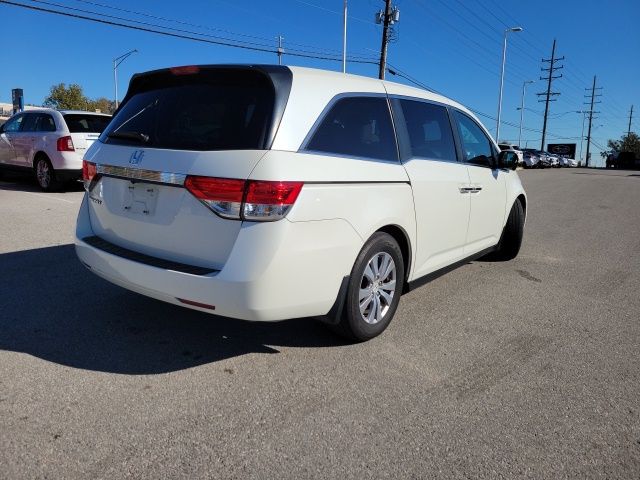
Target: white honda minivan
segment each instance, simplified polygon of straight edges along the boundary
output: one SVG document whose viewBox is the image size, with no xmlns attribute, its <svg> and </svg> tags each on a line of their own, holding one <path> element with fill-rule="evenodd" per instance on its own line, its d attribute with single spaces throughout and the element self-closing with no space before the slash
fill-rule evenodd
<svg viewBox="0 0 640 480">
<path fill-rule="evenodd" d="M 122 105 L 100 137 L 84 155 L 83 174 L 86 191 L 79 213 L 76 232 L 76 252 L 81 261 L 96 274 L 124 288 L 164 301 L 206 312 L 240 319 L 270 321 L 302 317 L 318 317 L 352 340 L 365 340 L 380 334 L 392 320 L 402 293 L 468 260 L 490 254 L 502 260 L 516 257 L 522 241 L 527 198 L 515 169 L 518 157 L 511 151 L 502 152 L 476 117 L 462 105 L 430 92 L 372 78 L 297 67 L 248 65 L 176 67 L 134 75 Z"/>
</svg>

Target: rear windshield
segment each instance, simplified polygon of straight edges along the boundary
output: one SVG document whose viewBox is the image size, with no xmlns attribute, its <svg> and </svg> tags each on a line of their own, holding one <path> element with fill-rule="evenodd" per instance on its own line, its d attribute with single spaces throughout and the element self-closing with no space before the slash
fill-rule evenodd
<svg viewBox="0 0 640 480">
<path fill-rule="evenodd" d="M 199 151 L 264 149 L 268 130 L 271 122 L 275 99 L 274 87 L 268 77 L 256 72 L 218 71 L 188 75 L 172 75 L 166 72 L 146 79 L 142 77 L 139 85 L 134 84 L 125 103 L 101 138 L 103 142 L 117 144 L 137 145 L 156 148 Z"/>
<path fill-rule="evenodd" d="M 111 117 L 102 115 L 82 114 L 64 114 L 63 116 L 70 132 L 71 133 L 102 133 L 110 121 Z"/>
</svg>

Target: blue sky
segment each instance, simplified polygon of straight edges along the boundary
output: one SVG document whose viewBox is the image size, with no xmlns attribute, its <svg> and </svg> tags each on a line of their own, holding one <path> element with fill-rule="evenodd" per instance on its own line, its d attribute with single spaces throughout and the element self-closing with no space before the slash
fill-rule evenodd
<svg viewBox="0 0 640 480">
<path fill-rule="evenodd" d="M 496 117 L 502 36 L 505 26 L 523 26 L 524 32 L 509 34 L 502 120 L 518 125 L 522 81 L 539 79 L 542 56 L 549 57 L 553 38 L 558 39 L 557 53 L 565 58 L 562 78 L 554 82 L 554 89 L 562 93 L 552 105 L 548 129 L 549 141 L 579 141 L 583 116 L 573 112 L 586 108 L 582 103 L 585 86 L 590 88 L 594 73 L 598 76 L 598 85 L 603 87 L 598 119 L 594 121 L 594 139 L 600 146 L 626 132 L 630 104 L 634 104 L 637 114 L 633 129 L 640 131 L 640 33 L 640 2 L 633 0 L 563 0 L 530 2 L 519 0 L 395 0 L 402 15 L 389 51 L 389 63 L 420 81 L 474 109 Z M 80 83 L 89 97 L 113 97 L 112 58 L 136 47 L 140 51 L 119 67 L 119 96 L 124 94 L 129 77 L 136 72 L 168 66 L 203 63 L 277 63 L 277 55 L 166 37 L 32 11 L 0 3 L 4 44 L 0 80 L 0 101 L 9 103 L 11 88 L 23 87 L 27 103 L 40 104 L 53 83 Z M 50 0 L 46 1 L 16 0 L 23 3 L 57 10 L 56 4 L 209 35 L 265 45 L 275 46 L 275 36 L 284 35 L 284 47 L 338 55 L 342 47 L 342 0 L 184 0 L 177 2 L 150 0 Z M 349 0 L 348 52 L 352 55 L 376 58 L 380 45 L 380 27 L 373 22 L 374 12 L 383 6 L 382 0 Z M 538 103 L 535 94 L 546 89 L 542 81 L 528 86 L 524 127 L 541 130 L 544 103 Z M 338 62 L 284 56 L 284 63 L 340 70 Z M 348 64 L 348 72 L 372 76 L 378 75 L 376 65 Z M 503 124 L 500 137 L 517 142 L 518 128 Z M 540 132 L 526 131 L 522 137 L 532 146 L 539 147 Z M 495 132 L 495 121 L 480 117 L 491 132 Z M 134 14 L 133 11 L 174 20 L 170 21 Z M 389 75 L 390 80 L 406 81 Z"/>
</svg>

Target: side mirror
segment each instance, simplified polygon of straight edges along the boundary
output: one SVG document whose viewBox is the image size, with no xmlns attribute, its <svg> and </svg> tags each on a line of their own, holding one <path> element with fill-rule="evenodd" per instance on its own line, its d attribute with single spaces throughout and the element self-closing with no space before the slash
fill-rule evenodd
<svg viewBox="0 0 640 480">
<path fill-rule="evenodd" d="M 513 151 L 509 150 L 504 150 L 499 153 L 498 158 L 498 167 L 502 169 L 506 169 L 515 170 L 517 166 L 518 162 L 518 158 L 517 154 Z"/>
<path fill-rule="evenodd" d="M 0 125 L 0 134 L 4 133 L 5 128 L 5 124 L 3 123 L 4 124 Z"/>
</svg>

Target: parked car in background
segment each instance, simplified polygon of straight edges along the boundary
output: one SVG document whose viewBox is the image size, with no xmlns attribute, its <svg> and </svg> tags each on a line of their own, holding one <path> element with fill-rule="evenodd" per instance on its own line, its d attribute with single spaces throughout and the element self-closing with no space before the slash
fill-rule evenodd
<svg viewBox="0 0 640 480">
<path fill-rule="evenodd" d="M 523 152 L 523 164 L 524 168 L 539 168 L 539 164 L 540 158 L 532 151 L 524 149 Z"/>
<path fill-rule="evenodd" d="M 573 159 L 566 156 L 560 155 L 559 158 L 559 166 L 562 167 L 577 167 L 578 165 L 577 161 Z"/>
<path fill-rule="evenodd" d="M 550 166 L 555 168 L 559 168 L 560 166 L 560 158 L 558 155 L 550 153 L 551 152 L 544 152 L 549 160 Z"/>
<path fill-rule="evenodd" d="M 532 149 L 526 148 L 523 152 L 528 152 L 537 158 L 537 161 L 535 165 L 536 168 L 548 168 L 553 166 L 553 162 L 550 156 L 547 152 L 540 150 L 536 149 Z"/>
<path fill-rule="evenodd" d="M 523 152 L 515 146 L 510 144 L 502 143 L 498 144 L 498 145 L 501 151 L 503 151 L 507 150 L 512 151 L 517 155 L 518 159 L 518 165 L 523 166 L 524 164 L 524 159 Z"/>
<path fill-rule="evenodd" d="M 535 150 L 536 149 L 532 150 L 534 151 L 536 155 L 539 159 L 538 167 L 541 168 L 548 168 L 552 167 L 552 161 L 547 152 L 540 150 Z"/>
<path fill-rule="evenodd" d="M 624 151 L 626 152 L 613 152 L 608 155 L 606 161 L 606 168 L 610 168 L 631 169 L 640 168 L 640 158 L 637 158 L 635 152 Z"/>
<path fill-rule="evenodd" d="M 0 170 L 12 170 L 33 173 L 40 188 L 47 191 L 60 187 L 64 182 L 80 179 L 82 174 L 82 156 L 109 123 L 111 116 L 92 112 L 45 109 L 34 109 L 16 114 L 0 127 Z"/>
<path fill-rule="evenodd" d="M 247 320 L 270 321 L 303 317 L 320 317 L 343 335 L 360 342 L 383 332 L 396 312 L 401 294 L 467 260 L 492 252 L 496 259 L 513 259 L 520 249 L 527 205 L 525 193 L 515 169 L 517 156 L 511 151 L 500 152 L 487 130 L 467 108 L 436 93 L 375 79 L 297 66 L 183 66 L 134 75 L 117 115 L 85 155 L 83 167 L 86 192 L 78 216 L 75 241 L 77 256 L 92 272 L 120 286 L 163 301 L 209 313 Z"/>
</svg>

